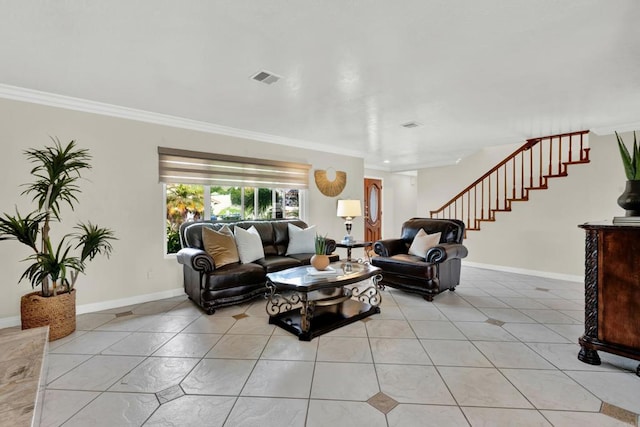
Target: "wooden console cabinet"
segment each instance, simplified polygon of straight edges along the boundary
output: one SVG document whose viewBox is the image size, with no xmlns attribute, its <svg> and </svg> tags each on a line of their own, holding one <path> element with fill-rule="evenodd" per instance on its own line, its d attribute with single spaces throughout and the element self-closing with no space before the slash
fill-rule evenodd
<svg viewBox="0 0 640 427">
<path fill-rule="evenodd" d="M 581 349 L 578 355 L 579 360 L 589 364 L 597 365 L 601 363 L 597 350 L 601 350 L 640 361 L 640 226 L 626 225 L 614 225 L 610 223 L 587 223 L 579 226 L 586 231 L 585 260 L 585 331 L 583 336 L 578 339 Z M 636 372 L 640 377 L 640 364 Z"/>
</svg>

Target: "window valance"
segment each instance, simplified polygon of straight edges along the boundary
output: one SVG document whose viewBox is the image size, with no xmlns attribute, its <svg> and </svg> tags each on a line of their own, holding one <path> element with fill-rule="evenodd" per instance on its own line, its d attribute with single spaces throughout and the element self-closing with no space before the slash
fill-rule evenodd
<svg viewBox="0 0 640 427">
<path fill-rule="evenodd" d="M 307 189 L 309 184 L 309 172 L 311 165 L 305 164 L 226 155 L 160 147 L 158 147 L 159 163 L 159 181 L 165 183 L 200 184 L 204 185 L 276 188 L 288 188 Z"/>
</svg>

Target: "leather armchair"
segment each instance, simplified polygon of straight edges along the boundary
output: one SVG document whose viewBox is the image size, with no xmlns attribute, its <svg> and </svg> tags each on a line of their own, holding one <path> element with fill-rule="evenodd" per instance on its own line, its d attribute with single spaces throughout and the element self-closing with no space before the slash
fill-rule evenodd
<svg viewBox="0 0 640 427">
<path fill-rule="evenodd" d="M 434 296 L 447 289 L 453 291 L 460 281 L 461 259 L 467 256 L 468 252 L 466 247 L 462 243 L 465 227 L 463 222 L 455 219 L 412 218 L 403 223 L 401 237 L 397 239 L 387 239 L 374 242 L 374 251 L 378 256 L 373 257 L 371 261 L 373 265 L 383 269 L 383 278 L 380 284 L 400 289 L 409 292 L 421 294 L 428 301 L 432 301 Z M 441 232 L 440 242 L 437 246 L 429 248 L 423 256 L 410 255 L 408 252 L 416 234 L 423 228 L 427 234 Z"/>
</svg>

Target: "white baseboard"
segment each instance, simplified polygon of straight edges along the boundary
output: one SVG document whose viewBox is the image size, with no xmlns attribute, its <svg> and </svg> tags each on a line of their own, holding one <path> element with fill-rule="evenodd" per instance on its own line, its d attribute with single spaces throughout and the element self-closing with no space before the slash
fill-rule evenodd
<svg viewBox="0 0 640 427">
<path fill-rule="evenodd" d="M 11 317 L 1 318 L 0 321 L 0 329 L 5 328 L 17 326 L 21 325 L 20 317 L 18 316 L 13 316 Z"/>
<path fill-rule="evenodd" d="M 554 279 L 575 282 L 584 282 L 584 276 L 564 274 L 558 273 L 534 270 L 524 269 L 512 267 L 488 264 L 472 262 L 463 260 L 463 265 L 471 267 L 500 271 L 521 274 L 534 276 Z"/>
<path fill-rule="evenodd" d="M 148 294 L 140 295 L 132 297 L 105 301 L 101 302 L 79 305 L 76 308 L 76 314 L 82 314 L 100 311 L 120 307 L 169 298 L 182 295 L 184 294 L 184 289 L 182 287 L 174 289 Z M 11 316 L 13 317 L 0 318 L 0 329 L 3 328 L 18 326 L 21 324 L 20 320 L 20 316 Z"/>
<path fill-rule="evenodd" d="M 179 296 L 184 294 L 184 289 L 181 287 L 175 289 L 148 294 L 140 295 L 132 297 L 95 303 L 79 305 L 76 309 L 76 314 L 82 314 L 131 305 L 168 298 Z"/>
</svg>

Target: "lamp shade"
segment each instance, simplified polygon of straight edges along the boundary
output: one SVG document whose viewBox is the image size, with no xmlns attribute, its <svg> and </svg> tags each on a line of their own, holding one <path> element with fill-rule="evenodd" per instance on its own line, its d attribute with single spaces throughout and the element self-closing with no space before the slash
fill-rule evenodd
<svg viewBox="0 0 640 427">
<path fill-rule="evenodd" d="M 346 218 L 347 217 L 357 217 L 362 215 L 361 206 L 360 200 L 338 200 L 337 211 L 337 216 Z"/>
</svg>

